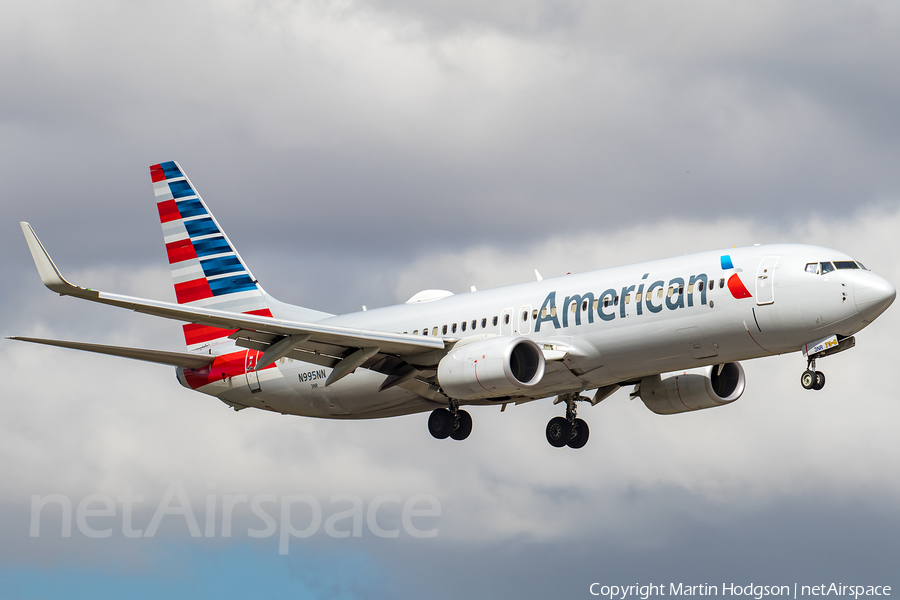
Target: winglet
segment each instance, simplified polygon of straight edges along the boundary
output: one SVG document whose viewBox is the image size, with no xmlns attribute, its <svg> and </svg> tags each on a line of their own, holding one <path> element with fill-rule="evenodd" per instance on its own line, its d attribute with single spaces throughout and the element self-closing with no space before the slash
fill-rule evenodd
<svg viewBox="0 0 900 600">
<path fill-rule="evenodd" d="M 79 289 L 63 278 L 58 269 L 36 235 L 29 223 L 25 222 L 20 222 L 24 234 L 30 251 L 42 281 L 46 287 L 62 295 L 70 295 L 75 291 Z"/>
</svg>

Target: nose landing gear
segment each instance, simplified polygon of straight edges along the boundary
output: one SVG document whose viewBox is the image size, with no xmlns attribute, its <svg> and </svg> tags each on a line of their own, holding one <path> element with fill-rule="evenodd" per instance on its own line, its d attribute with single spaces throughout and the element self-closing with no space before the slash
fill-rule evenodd
<svg viewBox="0 0 900 600">
<path fill-rule="evenodd" d="M 587 443 L 589 436 L 589 427 L 585 421 L 576 417 L 577 413 L 575 402 L 579 400 L 590 402 L 589 398 L 580 397 L 576 392 L 559 396 L 555 403 L 566 402 L 566 417 L 555 417 L 549 421 L 546 430 L 546 436 L 549 443 L 555 447 L 568 446 L 572 448 L 581 448 Z"/>
<path fill-rule="evenodd" d="M 821 390 L 825 384 L 825 377 L 824 373 L 815 370 L 815 359 L 811 358 L 808 362 L 807 370 L 802 373 L 801 378 L 801 385 L 804 389 L 811 390 Z"/>
</svg>

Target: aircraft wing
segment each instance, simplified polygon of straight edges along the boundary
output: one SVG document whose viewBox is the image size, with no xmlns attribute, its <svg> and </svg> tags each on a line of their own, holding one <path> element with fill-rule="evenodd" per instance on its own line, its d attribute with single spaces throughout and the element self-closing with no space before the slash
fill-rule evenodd
<svg viewBox="0 0 900 600">
<path fill-rule="evenodd" d="M 258 341 L 266 350 L 255 368 L 260 369 L 285 356 L 294 356 L 296 351 L 314 362 L 317 356 L 321 357 L 320 364 L 332 363 L 336 371 L 327 383 L 332 383 L 380 355 L 396 356 L 415 364 L 433 365 L 437 363 L 445 350 L 445 341 L 438 338 L 388 332 L 283 320 L 269 317 L 192 307 L 166 302 L 109 293 L 73 285 L 64 278 L 28 223 L 20 222 L 21 226 L 38 271 L 45 286 L 57 293 L 165 318 L 226 329 L 238 330 L 231 337 Z"/>
<path fill-rule="evenodd" d="M 110 345 L 17 336 L 13 336 L 6 339 L 22 341 L 98 353 L 173 366 L 200 369 L 212 363 L 215 357 L 211 355 L 206 355 L 183 352 L 166 351 Z"/>
</svg>

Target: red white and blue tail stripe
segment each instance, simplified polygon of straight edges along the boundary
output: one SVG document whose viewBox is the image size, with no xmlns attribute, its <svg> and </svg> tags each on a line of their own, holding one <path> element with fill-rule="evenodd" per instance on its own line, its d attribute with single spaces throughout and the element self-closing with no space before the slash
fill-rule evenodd
<svg viewBox="0 0 900 600">
<path fill-rule="evenodd" d="M 249 314 L 271 316 L 263 291 L 190 181 L 176 162 L 170 161 L 151 166 L 150 170 L 168 257 L 172 272 L 177 303 Z M 184 326 L 185 340 L 189 349 L 194 350 L 225 340 L 233 331 L 200 325 L 190 324 Z"/>
</svg>

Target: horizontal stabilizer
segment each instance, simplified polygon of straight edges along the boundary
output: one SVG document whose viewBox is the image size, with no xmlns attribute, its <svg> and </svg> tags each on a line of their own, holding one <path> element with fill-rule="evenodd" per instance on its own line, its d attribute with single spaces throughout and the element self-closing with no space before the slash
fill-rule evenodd
<svg viewBox="0 0 900 600">
<path fill-rule="evenodd" d="M 194 369 L 200 369 L 212 363 L 215 357 L 211 355 L 205 355 L 183 352 L 166 351 L 118 346 L 37 338 L 14 336 L 7 339 L 29 342 L 116 356 L 138 360 Z"/>
</svg>

